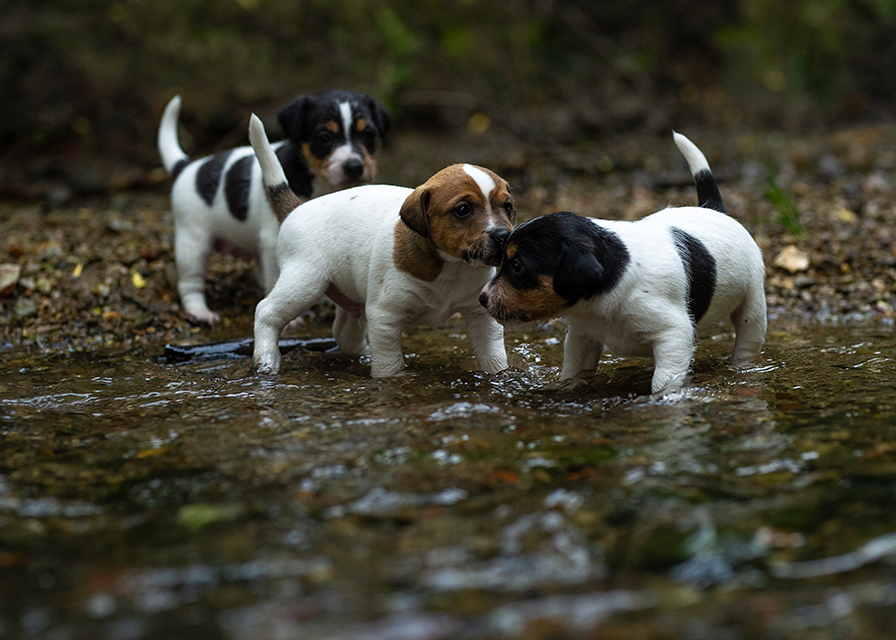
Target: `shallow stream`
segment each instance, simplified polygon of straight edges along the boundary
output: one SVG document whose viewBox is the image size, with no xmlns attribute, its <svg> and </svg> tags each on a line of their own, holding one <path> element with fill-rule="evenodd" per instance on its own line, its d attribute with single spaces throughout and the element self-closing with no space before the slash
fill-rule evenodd
<svg viewBox="0 0 896 640">
<path fill-rule="evenodd" d="M 368 363 L 333 353 L 296 350 L 286 355 L 281 377 L 250 377 L 245 357 L 167 364 L 157 351 L 75 353 L 41 357 L 0 354 L 0 638 L 90 638 L 114 640 L 168 638 L 321 638 L 364 640 L 623 638 L 884 638 L 896 627 L 896 343 L 891 322 L 838 327 L 793 323 L 773 319 L 762 363 L 743 373 L 725 367 L 734 340 L 725 330 L 700 342 L 691 387 L 674 397 L 649 397 L 651 362 L 607 357 L 596 373 L 572 384 L 557 385 L 563 329 L 561 322 L 506 336 L 514 368 L 497 376 L 478 373 L 459 321 L 437 331 L 419 330 L 406 336 L 407 374 L 383 381 L 368 378 Z"/>
</svg>

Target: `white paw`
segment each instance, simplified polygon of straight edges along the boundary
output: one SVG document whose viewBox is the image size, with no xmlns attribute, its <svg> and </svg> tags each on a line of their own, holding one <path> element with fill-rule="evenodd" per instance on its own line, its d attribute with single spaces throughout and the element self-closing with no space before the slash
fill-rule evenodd
<svg viewBox="0 0 896 640">
<path fill-rule="evenodd" d="M 220 316 L 206 308 L 207 309 L 189 310 L 186 312 L 190 317 L 196 321 L 212 325 L 220 321 Z"/>
<path fill-rule="evenodd" d="M 263 375 L 271 375 L 279 373 L 280 363 L 280 358 L 276 356 L 268 354 L 253 357 L 252 372 Z"/>
</svg>

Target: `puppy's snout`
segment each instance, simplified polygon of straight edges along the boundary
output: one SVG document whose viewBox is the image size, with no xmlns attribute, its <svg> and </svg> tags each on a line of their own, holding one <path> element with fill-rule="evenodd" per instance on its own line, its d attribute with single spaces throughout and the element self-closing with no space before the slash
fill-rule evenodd
<svg viewBox="0 0 896 640">
<path fill-rule="evenodd" d="M 484 290 L 480 294 L 479 298 L 479 302 L 482 306 L 486 308 L 488 307 L 489 299 L 488 293 Z"/>
<path fill-rule="evenodd" d="M 491 232 L 490 236 L 493 242 L 496 246 L 502 250 L 506 244 L 508 238 L 510 234 L 510 230 L 505 228 L 501 228 Z"/>
<path fill-rule="evenodd" d="M 361 177 L 363 173 L 364 167 L 362 162 L 358 160 L 348 160 L 343 166 L 343 171 L 346 177 L 350 179 L 357 179 Z"/>
</svg>

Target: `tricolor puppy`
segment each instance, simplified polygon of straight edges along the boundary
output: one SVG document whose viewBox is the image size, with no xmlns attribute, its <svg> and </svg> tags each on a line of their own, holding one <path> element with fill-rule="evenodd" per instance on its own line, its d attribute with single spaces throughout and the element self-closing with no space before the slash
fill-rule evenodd
<svg viewBox="0 0 896 640">
<path fill-rule="evenodd" d="M 446 167 L 416 189 L 384 185 L 361 186 L 316 198 L 301 205 L 289 187 L 259 119 L 252 116 L 249 137 L 260 163 L 268 195 L 276 211 L 288 214 L 281 225 L 277 247 L 280 274 L 271 292 L 258 304 L 255 316 L 253 370 L 274 374 L 280 367 L 278 340 L 284 326 L 312 306 L 325 292 L 340 303 L 332 331 L 342 353 L 357 355 L 370 351 L 373 377 L 397 375 L 404 367 L 401 339 L 404 326 L 415 324 L 438 326 L 458 311 L 464 316 L 468 336 L 482 370 L 492 373 L 507 367 L 502 328 L 477 301 L 482 288 L 493 277 L 515 217 L 515 206 L 507 183 L 489 170 L 465 164 Z"/>
<path fill-rule="evenodd" d="M 765 270 L 760 250 L 744 227 L 726 214 L 721 196 L 703 154 L 686 138 L 676 133 L 674 141 L 689 163 L 702 207 L 668 208 L 635 222 L 591 219 L 564 212 L 539 217 L 518 226 L 508 239 L 499 273 L 480 295 L 480 303 L 501 323 L 536 321 L 562 316 L 568 323 L 561 380 L 597 367 L 604 345 L 620 356 L 653 356 L 655 367 L 651 385 L 653 393 L 673 392 L 683 385 L 694 352 L 696 332 L 729 316 L 736 331 L 733 364 L 740 367 L 759 354 L 766 333 Z"/>
<path fill-rule="evenodd" d="M 240 147 L 191 161 L 179 146 L 177 128 L 181 101 L 178 95 L 166 107 L 158 134 L 158 146 L 164 165 L 174 178 L 171 198 L 175 233 L 175 254 L 178 276 L 178 289 L 184 311 L 199 321 L 215 323 L 220 317 L 208 308 L 205 296 L 205 275 L 209 255 L 217 248 L 232 248 L 257 258 L 257 277 L 266 294 L 277 279 L 276 245 L 279 223 L 265 196 L 259 168 L 251 147 Z M 376 172 L 375 155 L 378 139 L 385 135 L 390 125 L 390 114 L 370 96 L 334 90 L 298 97 L 279 111 L 278 119 L 287 139 L 273 145 L 292 191 L 303 200 L 372 181 Z"/>
</svg>

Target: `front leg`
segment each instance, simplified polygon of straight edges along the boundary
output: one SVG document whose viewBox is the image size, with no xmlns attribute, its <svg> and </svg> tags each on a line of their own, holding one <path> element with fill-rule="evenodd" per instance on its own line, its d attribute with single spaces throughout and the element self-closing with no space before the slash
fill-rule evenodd
<svg viewBox="0 0 896 640">
<path fill-rule="evenodd" d="M 505 370 L 508 366 L 502 326 L 498 323 L 480 306 L 474 309 L 463 312 L 467 334 L 477 359 L 483 370 L 489 373 L 495 373 Z"/>
<path fill-rule="evenodd" d="M 695 346 L 695 335 L 689 321 L 686 326 L 670 329 L 657 336 L 653 345 L 653 352 L 655 367 L 651 386 L 653 394 L 671 393 L 679 390 L 684 383 L 690 366 Z"/>
<path fill-rule="evenodd" d="M 597 366 L 601 357 L 603 345 L 600 341 L 577 329 L 571 321 L 568 326 L 567 333 L 564 344 L 564 359 L 560 379 L 565 380 L 573 377 L 581 371 L 593 371 Z"/>
<path fill-rule="evenodd" d="M 404 368 L 404 364 L 401 340 L 404 323 L 401 318 L 368 305 L 367 312 L 367 336 L 371 359 L 371 376 L 376 377 L 387 377 L 399 374 Z"/>
</svg>

